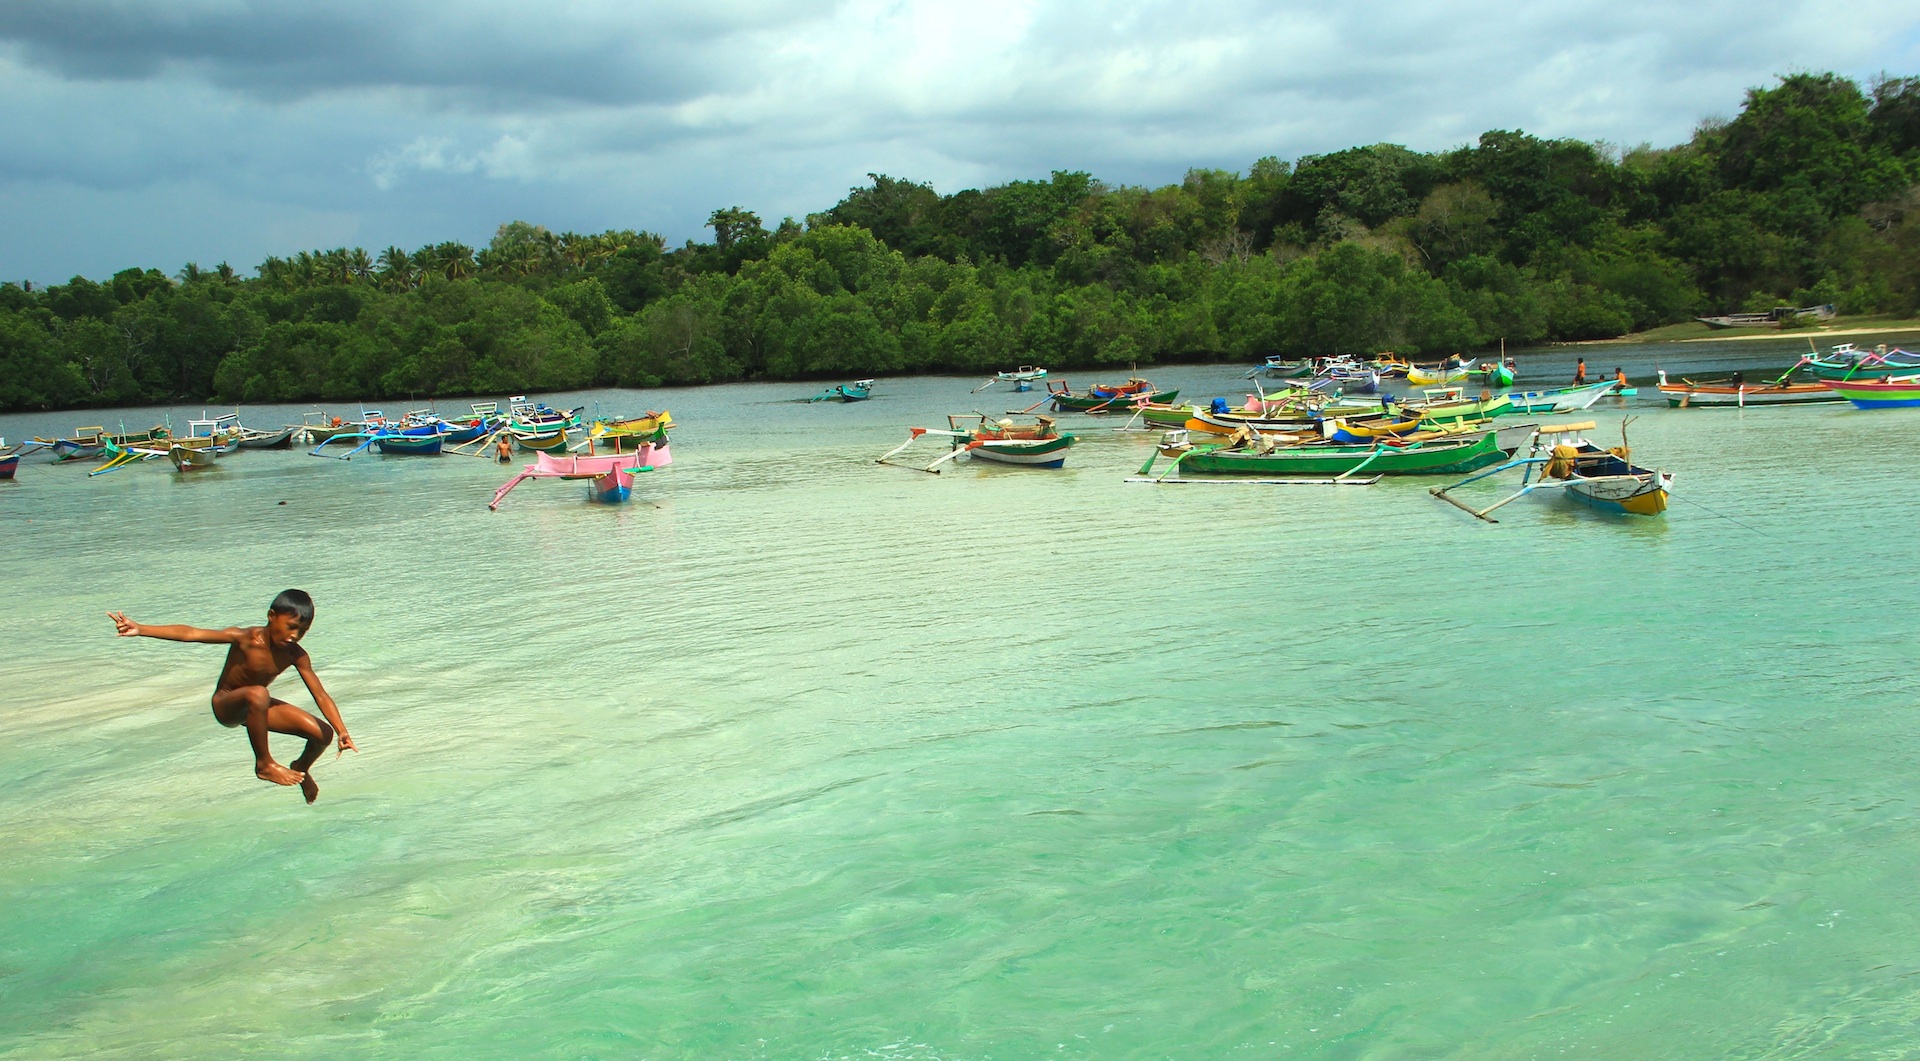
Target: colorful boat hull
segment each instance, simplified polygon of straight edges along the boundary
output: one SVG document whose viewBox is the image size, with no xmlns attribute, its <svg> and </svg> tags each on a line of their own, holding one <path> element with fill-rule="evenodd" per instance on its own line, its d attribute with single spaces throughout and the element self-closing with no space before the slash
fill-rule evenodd
<svg viewBox="0 0 1920 1061">
<path fill-rule="evenodd" d="M 400 456 L 405 455 L 412 456 L 439 455 L 443 450 L 445 435 L 436 432 L 429 434 L 402 434 L 379 436 L 374 441 L 375 447 L 383 454 Z"/>
<path fill-rule="evenodd" d="M 1180 457 L 1179 470 L 1201 474 L 1315 477 L 1342 475 L 1358 471 L 1384 475 L 1462 474 L 1501 462 L 1506 457 L 1491 432 L 1478 438 L 1441 440 L 1398 447 L 1387 445 L 1364 446 L 1316 445 L 1277 448 L 1265 454 L 1247 450 L 1199 449 Z"/>
<path fill-rule="evenodd" d="M 192 446 L 176 443 L 167 450 L 168 458 L 178 472 L 183 473 L 204 471 L 216 467 L 219 448 L 210 445 Z"/>
<path fill-rule="evenodd" d="M 622 503 L 630 499 L 634 474 L 650 471 L 667 462 L 665 450 L 662 446 L 657 454 L 632 453 L 591 456 L 574 455 L 557 456 L 544 452 L 536 453 L 536 464 L 525 466 L 521 472 L 498 489 L 489 505 L 490 510 L 496 510 L 509 492 L 525 480 L 533 478 L 550 478 L 587 481 L 589 502 L 610 504 Z M 645 463 L 653 457 L 659 457 L 659 463 Z"/>
<path fill-rule="evenodd" d="M 1057 469 L 1063 467 L 1067 451 L 1075 442 L 1073 434 L 1061 434 L 1050 438 L 1036 439 L 1001 439 L 979 440 L 971 444 L 968 455 L 974 459 L 1019 466 Z"/>
<path fill-rule="evenodd" d="M 1920 374 L 1876 380 L 1821 381 L 1837 397 L 1849 402 L 1862 409 L 1876 409 L 1920 406 Z"/>
</svg>

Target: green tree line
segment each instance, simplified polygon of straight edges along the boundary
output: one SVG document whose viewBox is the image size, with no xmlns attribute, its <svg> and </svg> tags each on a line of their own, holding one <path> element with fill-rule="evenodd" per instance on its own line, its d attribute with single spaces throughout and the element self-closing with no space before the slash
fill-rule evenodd
<svg viewBox="0 0 1920 1061">
<path fill-rule="evenodd" d="M 1920 312 L 1920 78 L 1881 78 L 1867 88 L 1835 74 L 1796 74 L 1748 92 L 1737 118 L 1702 124 L 1682 146 L 1625 148 L 1495 130 L 1456 150 L 1427 154 L 1384 143 L 1287 161 L 1263 157 L 1245 173 L 1195 169 L 1167 188 L 1109 186 L 1080 171 L 943 195 L 927 185 L 876 174 L 826 211 L 768 228 L 754 212 L 731 206 L 708 217 L 714 238 L 672 249 L 650 232 L 558 233 L 520 221 L 503 225 L 484 249 L 449 241 L 416 250 L 343 248 L 268 259 L 248 278 L 229 268 L 127 269 L 100 283 L 82 277 L 36 290 L 0 285 L 0 410 L 208 399 L 251 402 L 368 399 L 922 372 L 984 373 L 1028 362 L 1062 368 L 1384 350 L 1415 354 L 1614 336 L 1707 313 L 1834 302 L 1844 314 Z"/>
</svg>

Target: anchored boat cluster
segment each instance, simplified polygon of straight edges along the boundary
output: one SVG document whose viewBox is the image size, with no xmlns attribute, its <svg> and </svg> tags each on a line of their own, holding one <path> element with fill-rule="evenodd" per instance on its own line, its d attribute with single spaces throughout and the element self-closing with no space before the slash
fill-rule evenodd
<svg viewBox="0 0 1920 1061">
<path fill-rule="evenodd" d="M 1130 482 L 1162 485 L 1226 484 L 1368 486 L 1389 475 L 1466 476 L 1429 493 L 1491 523 L 1492 513 L 1528 493 L 1547 492 L 1614 513 L 1654 516 L 1666 510 L 1674 476 L 1636 463 L 1622 422 L 1618 446 L 1593 441 L 1596 421 L 1521 422 L 1507 418 L 1568 416 L 1585 412 L 1606 396 L 1637 394 L 1624 377 L 1543 390 L 1512 389 L 1516 366 L 1504 357 L 1482 365 L 1457 357 L 1426 367 L 1387 354 L 1374 358 L 1269 359 L 1246 374 L 1255 391 L 1240 402 L 1178 403 L 1179 394 L 1139 377 L 1077 391 L 1042 368 L 1026 366 L 990 377 L 973 394 L 1004 381 L 1020 392 L 1043 382 L 1044 398 L 998 417 L 980 411 L 948 415 L 945 427 L 910 427 L 908 439 L 876 460 L 936 474 L 960 458 L 1033 468 L 1061 469 L 1077 437 L 1060 429 L 1060 415 L 1126 416 L 1124 426 L 1165 432 Z M 67 437 L 0 447 L 0 479 L 12 479 L 24 455 L 46 453 L 55 464 L 100 460 L 90 477 L 165 458 L 178 473 L 204 472 L 237 449 L 312 446 L 312 455 L 347 460 L 370 450 L 393 456 L 478 455 L 507 463 L 516 449 L 535 457 L 492 495 L 491 509 L 529 478 L 585 480 L 590 500 L 611 504 L 629 499 L 635 475 L 670 464 L 668 412 L 581 420 L 582 407 L 563 411 L 514 395 L 503 412 L 496 402 L 477 403 L 457 417 L 417 409 L 394 419 L 365 408 L 351 421 L 315 412 L 301 424 L 250 430 L 234 412 L 189 421 L 183 435 L 162 424 L 140 433 L 83 426 Z M 1823 354 L 1814 350 L 1775 379 L 1671 379 L 1661 371 L 1657 390 L 1675 409 L 1848 402 L 1866 409 L 1920 405 L 1920 355 L 1882 346 L 1869 351 L 1844 343 Z M 1469 504 L 1453 491 L 1508 472 L 1519 472 L 1518 488 L 1483 506 Z M 872 396 L 876 381 L 864 378 L 797 401 L 863 401 Z M 907 450 L 928 440 L 944 443 L 945 449 L 926 464 L 902 462 Z M 1381 385 L 1398 378 L 1421 388 L 1398 398 Z M 1260 379 L 1281 383 L 1270 392 Z"/>
<path fill-rule="evenodd" d="M 288 449 L 297 444 L 312 447 L 310 455 L 346 461 L 369 450 L 391 456 L 422 457 L 456 454 L 483 457 L 507 463 L 516 450 L 533 454 L 535 461 L 497 490 L 489 506 L 496 509 L 510 491 L 527 479 L 552 478 L 587 481 L 590 500 L 613 504 L 630 498 L 634 475 L 670 464 L 670 412 L 649 412 L 637 417 L 604 417 L 582 422 L 583 407 L 562 411 L 514 395 L 503 413 L 496 402 L 474 403 L 467 413 L 446 417 L 429 410 L 415 410 L 396 417 L 365 408 L 352 420 L 315 411 L 301 423 L 264 431 L 241 425 L 237 411 L 188 421 L 186 432 L 177 436 L 167 424 L 139 432 L 108 433 L 103 426 L 81 427 L 70 437 L 33 440 L 15 447 L 0 447 L 0 479 L 13 479 L 22 457 L 43 452 L 56 464 L 101 460 L 88 474 L 90 478 L 163 458 L 180 474 L 219 468 L 221 459 L 241 449 Z"/>
</svg>

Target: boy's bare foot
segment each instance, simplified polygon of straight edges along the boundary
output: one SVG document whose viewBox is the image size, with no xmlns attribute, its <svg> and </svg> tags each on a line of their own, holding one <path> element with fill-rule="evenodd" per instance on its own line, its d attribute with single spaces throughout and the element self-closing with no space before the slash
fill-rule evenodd
<svg viewBox="0 0 1920 1061">
<path fill-rule="evenodd" d="M 256 767 L 256 777 L 280 785 L 290 786 L 300 784 L 304 777 L 302 773 L 291 770 L 277 763 L 270 762 Z"/>
<path fill-rule="evenodd" d="M 310 774 L 304 774 L 300 782 L 300 788 L 305 798 L 306 803 L 310 805 L 316 801 L 319 793 L 319 787 Z"/>
</svg>

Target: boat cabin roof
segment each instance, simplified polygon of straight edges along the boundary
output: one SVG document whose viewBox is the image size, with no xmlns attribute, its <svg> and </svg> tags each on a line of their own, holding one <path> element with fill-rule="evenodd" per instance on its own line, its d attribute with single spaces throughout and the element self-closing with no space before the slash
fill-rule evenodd
<svg viewBox="0 0 1920 1061">
<path fill-rule="evenodd" d="M 238 427 L 238 413 L 226 413 L 208 418 L 189 419 L 187 437 L 207 437 L 220 433 L 224 430 Z M 203 411 L 203 417 L 207 416 Z"/>
</svg>

